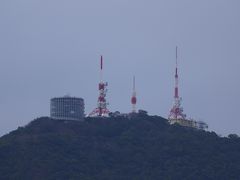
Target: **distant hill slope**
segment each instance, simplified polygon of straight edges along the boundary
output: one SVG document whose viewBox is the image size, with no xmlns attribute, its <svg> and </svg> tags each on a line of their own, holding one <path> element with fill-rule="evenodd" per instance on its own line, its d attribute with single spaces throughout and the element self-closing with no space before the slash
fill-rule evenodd
<svg viewBox="0 0 240 180">
<path fill-rule="evenodd" d="M 140 116 L 132 119 L 122 118 L 121 117 L 104 119 L 98 118 L 87 118 L 85 122 L 67 121 L 53 120 L 49 118 L 45 117 L 34 120 L 28 125 L 0 138 L 0 179 L 48 180 L 49 179 L 66 180 L 70 179 L 89 180 L 166 180 L 209 180 L 213 179 L 220 180 L 236 180 L 240 179 L 240 139 L 236 137 L 228 138 L 221 138 L 212 132 L 207 132 L 181 127 L 176 125 L 170 126 L 165 119 L 155 116 Z"/>
</svg>

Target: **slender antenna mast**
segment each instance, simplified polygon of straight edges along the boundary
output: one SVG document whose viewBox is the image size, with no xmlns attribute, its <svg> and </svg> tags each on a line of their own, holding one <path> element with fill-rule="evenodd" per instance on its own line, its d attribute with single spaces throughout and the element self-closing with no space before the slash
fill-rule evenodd
<svg viewBox="0 0 240 180">
<path fill-rule="evenodd" d="M 171 110 L 170 111 L 169 117 L 167 117 L 171 120 L 186 119 L 186 115 L 183 112 L 183 108 L 181 106 L 181 98 L 179 97 L 178 82 L 178 48 L 176 45 L 176 59 L 175 76 L 175 83 L 174 100 L 174 104 Z"/>
<path fill-rule="evenodd" d="M 136 107 L 137 99 L 136 94 L 135 79 L 135 75 L 133 78 L 133 92 L 131 100 L 132 108 L 132 113 L 136 113 Z"/>
<path fill-rule="evenodd" d="M 100 67 L 100 82 L 103 82 L 103 58 L 101 54 Z"/>
<path fill-rule="evenodd" d="M 175 77 L 175 93 L 174 97 L 177 98 L 179 98 L 178 87 L 178 48 L 176 45 L 176 62 Z"/>
<path fill-rule="evenodd" d="M 135 75 L 133 78 L 133 92 L 135 92 Z"/>
<path fill-rule="evenodd" d="M 178 60 L 177 62 L 178 58 L 178 47 L 176 45 L 176 68 L 178 64 Z"/>
</svg>

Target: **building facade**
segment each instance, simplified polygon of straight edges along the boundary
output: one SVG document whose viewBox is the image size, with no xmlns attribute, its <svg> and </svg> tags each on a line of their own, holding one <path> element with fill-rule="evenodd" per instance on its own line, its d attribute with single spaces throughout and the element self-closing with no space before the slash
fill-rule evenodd
<svg viewBox="0 0 240 180">
<path fill-rule="evenodd" d="M 50 104 L 50 114 L 51 118 L 55 119 L 70 120 L 75 120 L 82 121 L 84 118 L 84 110 L 85 106 L 84 103 L 84 99 L 80 98 L 73 97 L 67 96 L 62 97 L 52 98 Z"/>
</svg>

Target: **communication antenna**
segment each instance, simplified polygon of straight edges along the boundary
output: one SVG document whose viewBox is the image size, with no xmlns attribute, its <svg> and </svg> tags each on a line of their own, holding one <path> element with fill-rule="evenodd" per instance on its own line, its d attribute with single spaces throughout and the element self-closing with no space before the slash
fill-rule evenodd
<svg viewBox="0 0 240 180">
<path fill-rule="evenodd" d="M 131 100 L 132 108 L 132 113 L 136 113 L 136 107 L 137 99 L 136 94 L 135 79 L 135 75 L 133 78 L 133 91 Z"/>
<path fill-rule="evenodd" d="M 108 102 L 107 104 L 106 98 L 107 90 L 108 83 L 107 82 L 103 82 L 103 58 L 101 55 L 100 64 L 100 80 L 98 89 L 99 91 L 99 95 L 97 103 L 97 108 L 92 111 L 88 116 L 91 117 L 109 117 L 109 113 L 111 112 L 107 109 Z"/>
<path fill-rule="evenodd" d="M 175 82 L 174 99 L 174 104 L 170 111 L 170 113 L 168 117 L 169 120 L 176 120 L 180 119 L 185 120 L 186 118 L 186 114 L 183 113 L 183 109 L 181 105 L 181 100 L 183 99 L 179 97 L 179 89 L 178 85 L 179 81 L 178 76 L 178 48 L 176 45 L 176 59 L 175 76 Z"/>
</svg>

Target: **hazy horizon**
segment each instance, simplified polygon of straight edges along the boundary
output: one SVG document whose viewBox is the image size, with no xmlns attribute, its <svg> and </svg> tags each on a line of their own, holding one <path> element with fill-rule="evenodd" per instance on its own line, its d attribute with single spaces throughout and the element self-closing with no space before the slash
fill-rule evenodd
<svg viewBox="0 0 240 180">
<path fill-rule="evenodd" d="M 179 52 L 179 92 L 183 100 L 182 105 L 187 116 L 197 120 L 204 120 L 209 126 L 209 130 L 224 135 L 232 133 L 240 134 L 240 123 L 236 115 L 240 103 L 238 95 L 240 91 L 240 81 L 238 73 L 240 66 L 240 20 L 240 1 L 236 0 L 227 1 L 223 0 L 201 1 L 179 0 L 134 0 L 130 1 L 124 0 L 81 1 L 73 0 L 68 1 L 62 0 L 20 0 L 2 0 L 0 4 L 0 20 L 1 24 L 0 33 L 0 110 L 1 122 L 0 135 L 6 134 L 19 126 L 23 126 L 38 117 L 49 116 L 50 99 L 68 94 L 72 96 L 81 97 L 85 99 L 85 112 L 89 113 L 96 107 L 98 92 L 97 86 L 99 79 L 99 66 L 100 54 L 104 59 L 104 80 L 109 83 L 107 97 L 110 111 L 131 112 L 132 76 L 136 75 L 136 84 L 138 104 L 136 108 L 147 110 L 150 115 L 158 115 L 166 118 L 173 103 L 175 59 L 175 47 L 178 46 Z"/>
</svg>

